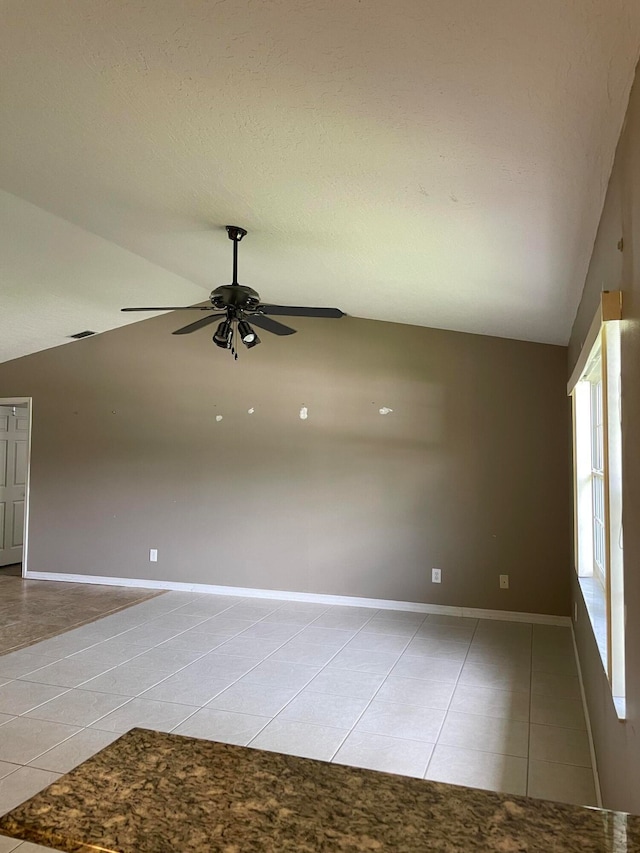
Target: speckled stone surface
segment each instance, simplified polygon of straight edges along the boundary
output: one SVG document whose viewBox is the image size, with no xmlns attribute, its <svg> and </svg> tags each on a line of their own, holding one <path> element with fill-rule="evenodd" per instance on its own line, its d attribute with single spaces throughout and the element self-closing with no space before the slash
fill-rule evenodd
<svg viewBox="0 0 640 853">
<path fill-rule="evenodd" d="M 361 853 L 365 851 L 468 853 L 494 851 L 501 853 L 572 851 L 607 853 L 640 853 L 640 818 L 615 813 L 487 792 L 135 728 L 0 820 L 0 832 L 65 851 L 117 851 L 123 853 L 253 853 L 260 851 Z"/>
</svg>

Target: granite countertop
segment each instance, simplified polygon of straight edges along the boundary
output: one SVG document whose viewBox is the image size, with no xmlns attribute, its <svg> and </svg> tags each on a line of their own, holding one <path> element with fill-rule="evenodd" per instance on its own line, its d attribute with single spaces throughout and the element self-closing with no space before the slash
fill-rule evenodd
<svg viewBox="0 0 640 853">
<path fill-rule="evenodd" d="M 584 853 L 640 853 L 640 817 L 482 791 L 135 728 L 0 820 L 0 832 L 71 853 L 90 851 L 126 853 L 281 853 L 360 853 L 364 851 L 464 853 L 495 851 L 502 853 L 573 851 Z"/>
</svg>

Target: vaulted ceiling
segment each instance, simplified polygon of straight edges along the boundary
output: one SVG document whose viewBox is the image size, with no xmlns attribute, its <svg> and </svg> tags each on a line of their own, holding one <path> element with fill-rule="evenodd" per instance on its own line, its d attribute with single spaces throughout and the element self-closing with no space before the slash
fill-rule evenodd
<svg viewBox="0 0 640 853">
<path fill-rule="evenodd" d="M 0 361 L 63 343 L 69 335 L 89 327 L 101 331 L 139 319 L 118 313 L 125 304 L 191 304 L 230 279 L 230 246 L 222 226 L 235 223 L 250 229 L 241 249 L 240 279 L 271 302 L 338 306 L 356 316 L 561 344 L 567 341 L 588 264 L 640 46 L 640 4 L 635 0 L 332 0 L 5 0 L 0 8 L 0 254 L 1 271 Z"/>
</svg>

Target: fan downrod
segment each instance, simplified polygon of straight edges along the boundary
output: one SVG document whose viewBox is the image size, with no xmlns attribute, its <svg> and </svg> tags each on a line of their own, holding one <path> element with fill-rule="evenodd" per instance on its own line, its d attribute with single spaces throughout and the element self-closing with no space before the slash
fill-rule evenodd
<svg viewBox="0 0 640 853">
<path fill-rule="evenodd" d="M 241 241 L 244 236 L 248 233 L 247 230 L 239 226 L 227 225 L 226 228 L 229 238 L 237 243 Z"/>
</svg>

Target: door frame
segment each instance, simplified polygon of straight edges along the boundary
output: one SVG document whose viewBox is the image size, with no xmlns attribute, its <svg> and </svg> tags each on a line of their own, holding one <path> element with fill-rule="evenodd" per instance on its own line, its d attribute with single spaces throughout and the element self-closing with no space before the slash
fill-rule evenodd
<svg viewBox="0 0 640 853">
<path fill-rule="evenodd" d="M 32 417 L 33 401 L 32 397 L 0 397 L 0 406 L 11 406 L 27 403 L 28 421 L 27 454 L 26 464 L 27 468 L 25 491 L 25 503 L 23 537 L 22 572 L 23 579 L 27 576 L 28 558 L 28 542 L 31 476 L 31 455 L 32 433 Z"/>
</svg>

